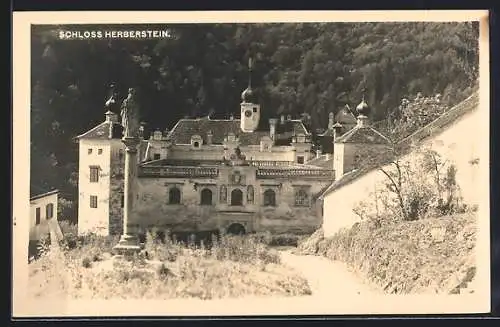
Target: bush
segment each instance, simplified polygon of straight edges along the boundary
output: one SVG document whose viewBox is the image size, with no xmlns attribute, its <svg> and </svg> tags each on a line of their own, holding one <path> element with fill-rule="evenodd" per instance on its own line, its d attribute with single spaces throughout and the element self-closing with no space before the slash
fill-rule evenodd
<svg viewBox="0 0 500 327">
<path fill-rule="evenodd" d="M 262 262 L 267 263 L 279 263 L 280 259 L 279 255 L 273 251 L 268 249 L 264 244 L 257 242 L 254 238 L 245 236 L 222 236 L 220 240 L 216 240 L 209 251 L 212 257 L 217 260 L 227 260 L 250 263 Z"/>
<path fill-rule="evenodd" d="M 318 247 L 320 243 L 323 239 L 324 237 L 324 233 L 322 228 L 320 228 L 314 232 L 311 236 L 300 241 L 297 248 L 297 252 L 301 254 L 308 255 L 313 255 L 317 253 L 318 253 Z"/>
<path fill-rule="evenodd" d="M 88 257 L 84 257 L 86 258 L 83 258 L 82 262 L 82 266 L 85 268 L 90 268 L 92 264 L 92 260 Z"/>
<path fill-rule="evenodd" d="M 172 242 L 168 231 L 165 236 L 158 233 L 154 230 L 146 232 L 144 246 L 144 250 L 148 259 L 153 259 L 161 261 L 167 261 L 172 262 L 176 260 L 179 255 L 182 251 L 182 247 L 177 243 Z"/>
<path fill-rule="evenodd" d="M 308 237 L 306 235 L 302 235 L 290 233 L 282 233 L 274 234 L 268 231 L 254 234 L 249 237 L 254 239 L 256 242 L 264 244 L 268 246 L 298 246 L 299 242 Z"/>
</svg>

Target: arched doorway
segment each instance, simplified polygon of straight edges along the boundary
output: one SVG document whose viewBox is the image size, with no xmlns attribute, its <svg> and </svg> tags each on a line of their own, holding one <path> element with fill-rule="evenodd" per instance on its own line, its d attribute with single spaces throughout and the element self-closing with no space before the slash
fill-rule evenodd
<svg viewBox="0 0 500 327">
<path fill-rule="evenodd" d="M 238 189 L 234 189 L 231 193 L 231 205 L 234 206 L 242 206 L 243 204 L 243 193 L 242 191 Z"/>
<path fill-rule="evenodd" d="M 242 224 L 236 223 L 232 223 L 227 229 L 227 234 L 236 235 L 243 235 L 246 233 L 245 228 Z"/>
</svg>

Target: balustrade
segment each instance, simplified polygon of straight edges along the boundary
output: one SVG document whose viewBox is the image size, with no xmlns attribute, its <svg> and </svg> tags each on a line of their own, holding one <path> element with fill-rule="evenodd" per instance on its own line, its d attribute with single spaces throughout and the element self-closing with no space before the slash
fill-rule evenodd
<svg viewBox="0 0 500 327">
<path fill-rule="evenodd" d="M 218 168 L 214 167 L 139 167 L 139 176 L 142 177 L 154 177 L 152 176 L 161 177 L 217 177 L 219 173 Z"/>
<path fill-rule="evenodd" d="M 308 177 L 326 179 L 333 179 L 334 175 L 332 170 L 308 169 L 257 169 L 257 178 L 280 178 L 287 177 L 285 178 L 296 177 Z"/>
</svg>

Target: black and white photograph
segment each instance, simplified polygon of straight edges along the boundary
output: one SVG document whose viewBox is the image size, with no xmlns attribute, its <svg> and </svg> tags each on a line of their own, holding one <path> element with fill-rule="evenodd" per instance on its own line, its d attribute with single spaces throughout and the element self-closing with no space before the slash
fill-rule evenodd
<svg viewBox="0 0 500 327">
<path fill-rule="evenodd" d="M 490 311 L 489 104 L 488 11 L 430 11 L 403 12 L 241 12 L 18 12 L 13 14 L 14 77 L 13 144 L 13 315 L 21 317 L 80 316 L 195 316 L 485 313 Z"/>
</svg>

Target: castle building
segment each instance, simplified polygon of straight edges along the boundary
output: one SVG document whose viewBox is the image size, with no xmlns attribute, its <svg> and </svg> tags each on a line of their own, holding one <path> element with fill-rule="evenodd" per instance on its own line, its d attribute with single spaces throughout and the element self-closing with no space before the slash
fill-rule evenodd
<svg viewBox="0 0 500 327">
<path fill-rule="evenodd" d="M 311 134 L 300 120 L 283 116 L 263 122 L 261 118 L 261 107 L 250 81 L 248 87 L 241 93 L 240 118 L 218 119 L 207 117 L 179 120 L 171 130 L 155 130 L 147 140 L 142 135 L 138 149 L 137 176 L 133 183 L 133 202 L 129 226 L 132 231 L 139 232 L 152 228 L 174 231 L 222 231 L 238 233 L 260 231 L 286 232 L 295 231 L 312 231 L 321 225 L 321 215 L 315 198 L 334 181 L 333 167 L 321 167 L 307 164 L 313 158 Z M 108 110 L 105 121 L 77 137 L 79 144 L 79 233 L 93 232 L 102 235 L 122 233 L 123 210 L 124 146 L 121 140 L 122 130 L 117 114 Z"/>
<path fill-rule="evenodd" d="M 132 183 L 132 203 L 128 227 L 134 233 L 141 233 L 148 229 L 191 232 L 196 231 L 217 231 L 240 233 L 264 231 L 279 232 L 312 232 L 322 224 L 322 203 L 316 199 L 335 181 L 335 173 L 342 174 L 354 167 L 354 159 L 359 153 L 356 143 L 376 143 L 382 136 L 367 125 L 365 101 L 357 107 L 358 118 L 346 107 L 335 116 L 331 115 L 327 131 L 322 134 L 324 141 L 331 143 L 336 157 L 318 158 L 318 153 L 314 153 L 312 135 L 300 119 L 294 119 L 290 116 L 270 119 L 265 123 L 261 118 L 261 106 L 249 79 L 248 87 L 241 93 L 240 118 L 213 119 L 209 116 L 192 119 L 181 119 L 169 130 L 154 130 L 147 139 L 142 127 L 139 132 L 138 158 Z M 125 147 L 121 139 L 123 130 L 116 113 L 109 109 L 109 99 L 104 121 L 76 138 L 79 143 L 79 208 L 78 227 L 79 233 L 120 234 L 123 230 L 124 184 L 124 167 Z M 366 134 L 368 138 L 359 137 Z"/>
</svg>

